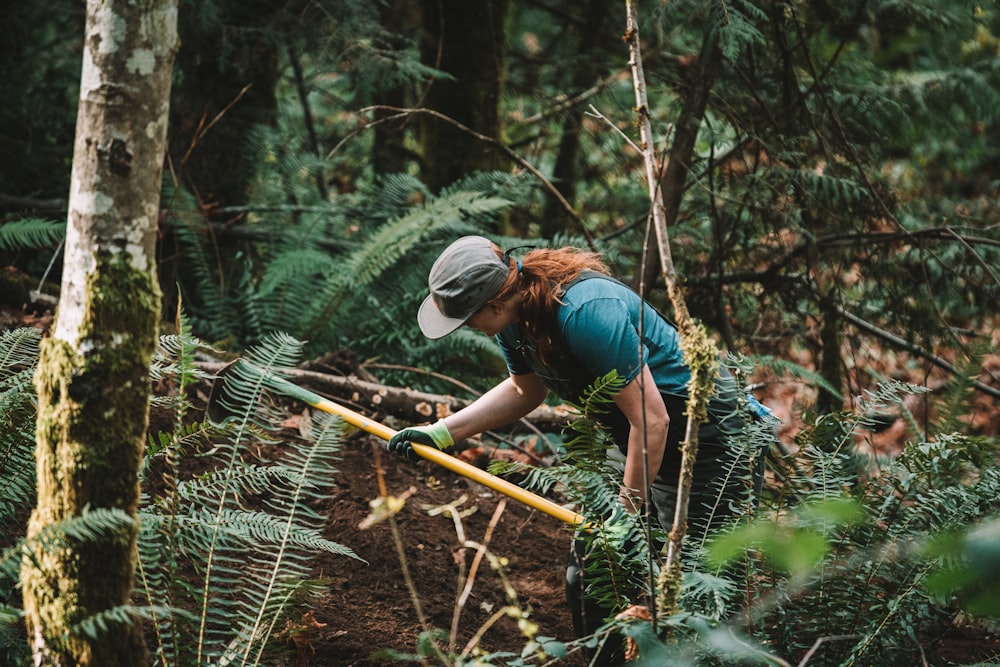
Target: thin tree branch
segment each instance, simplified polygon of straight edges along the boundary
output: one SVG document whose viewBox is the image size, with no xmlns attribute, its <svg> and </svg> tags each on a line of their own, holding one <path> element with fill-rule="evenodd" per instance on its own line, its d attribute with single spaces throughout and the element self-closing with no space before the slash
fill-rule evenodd
<svg viewBox="0 0 1000 667">
<path fill-rule="evenodd" d="M 956 377 L 963 377 L 958 370 L 952 364 L 928 351 L 890 332 L 884 330 L 858 317 L 838 306 L 837 314 L 861 329 L 881 339 L 927 360 L 936 366 L 945 370 Z M 978 381 L 971 381 L 972 386 L 980 391 L 996 398 L 1000 398 L 1000 390 L 994 388 Z"/>
<path fill-rule="evenodd" d="M 669 615 L 678 609 L 682 574 L 680 561 L 693 483 L 693 472 L 698 450 L 698 428 L 707 419 L 707 404 L 715 385 L 714 380 L 718 370 L 718 351 L 704 329 L 693 321 L 678 283 L 669 245 L 666 211 L 651 126 L 641 54 L 636 0 L 626 0 L 626 41 L 628 45 L 645 171 L 650 198 L 652 224 L 659 252 L 661 271 L 674 312 L 685 362 L 691 372 L 686 410 L 687 422 L 685 436 L 681 449 L 681 461 L 673 526 L 669 533 L 664 566 L 661 572 L 652 611 L 655 626 L 657 607 Z M 697 132 L 698 107 L 702 108 L 711 80 L 712 63 L 720 58 L 712 33 L 707 32 L 702 48 L 698 69 L 709 74 L 708 81 L 699 81 L 700 88 L 689 99 L 680 121 L 687 126 L 687 135 L 675 137 L 675 150 L 680 146 L 682 154 Z M 671 155 L 666 166 L 666 174 L 662 180 L 670 182 L 670 174 L 682 167 Z M 647 449 L 645 436 L 643 442 L 643 461 L 646 462 Z M 677 201 L 672 201 L 675 218 Z M 678 185 L 683 186 L 683 174 Z"/>
<path fill-rule="evenodd" d="M 0 209 L 11 210 L 27 210 L 39 213 L 46 213 L 55 214 L 66 213 L 68 206 L 68 200 L 58 198 L 44 199 L 40 199 L 10 195 L 0 193 Z"/>
<path fill-rule="evenodd" d="M 292 68 L 295 85 L 303 112 L 303 118 L 311 146 L 314 153 L 317 157 L 322 157 L 322 151 L 316 130 L 301 63 L 293 44 L 289 40 L 287 44 L 287 54 Z M 321 165 L 317 165 L 314 171 L 314 176 L 319 194 L 324 201 L 329 200 L 329 192 L 324 171 Z"/>
<path fill-rule="evenodd" d="M 589 105 L 590 110 L 589 114 L 602 120 L 625 141 L 639 154 L 643 155 L 643 150 L 632 141 L 632 139 L 606 117 L 596 109 L 593 105 Z"/>
<path fill-rule="evenodd" d="M 809 650 L 803 657 L 801 661 L 797 665 L 797 667 L 805 667 L 810 659 L 813 657 L 823 643 L 831 641 L 840 641 L 857 639 L 862 636 L 857 634 L 853 635 L 835 635 L 818 638 Z"/>
<path fill-rule="evenodd" d="M 208 132 L 216 124 L 225 116 L 232 107 L 236 105 L 249 90 L 253 84 L 246 84 L 239 92 L 227 105 L 206 124 L 204 115 L 185 153 L 180 162 L 182 171 L 192 153 L 200 141 Z"/>
<path fill-rule="evenodd" d="M 581 232 L 586 239 L 591 250 L 597 250 L 592 236 L 580 217 L 554 184 L 533 165 L 503 143 L 491 137 L 484 135 L 441 113 L 432 109 L 422 108 L 401 108 L 382 105 L 375 105 L 361 110 L 362 112 L 379 110 L 384 111 L 395 112 L 400 115 L 423 114 L 429 115 L 452 125 L 461 131 L 469 134 L 478 140 L 495 147 L 538 179 L 568 214 L 572 220 L 576 222 Z"/>
<path fill-rule="evenodd" d="M 545 110 L 523 119 L 520 123 L 526 125 L 534 124 L 568 109 L 598 94 L 606 88 L 619 80 L 622 72 L 616 72 L 598 81 L 599 82 L 574 96 L 560 95 L 556 97 L 553 105 Z"/>
</svg>

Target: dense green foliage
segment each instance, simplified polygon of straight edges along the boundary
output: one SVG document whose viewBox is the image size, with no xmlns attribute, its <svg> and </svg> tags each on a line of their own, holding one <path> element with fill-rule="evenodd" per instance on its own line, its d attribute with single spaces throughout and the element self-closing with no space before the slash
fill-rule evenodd
<svg viewBox="0 0 1000 667">
<path fill-rule="evenodd" d="M 421 171 L 428 163 L 453 159 L 446 144 L 420 154 L 418 112 L 424 90 L 449 74 L 422 60 L 420 11 L 403 1 L 380 15 L 369 5 L 262 3 L 238 15 L 224 2 L 185 4 L 181 12 L 189 56 L 179 58 L 174 106 L 212 86 L 203 69 L 213 57 L 230 68 L 220 77 L 238 77 L 257 48 L 275 68 L 272 96 L 203 109 L 198 138 L 173 149 L 167 181 L 161 262 L 165 294 L 181 293 L 198 335 L 237 350 L 280 329 L 308 341 L 310 353 L 348 347 L 362 357 L 451 371 L 449 359 L 481 358 L 468 380 L 495 366 L 488 344 L 461 336 L 430 346 L 420 339 L 411 316 L 432 256 L 457 233 L 480 232 L 549 244 L 590 244 L 611 257 L 617 274 L 639 278 L 648 200 L 638 155 L 624 137 L 633 134 L 634 96 L 620 35 L 625 25 L 618 3 L 595 1 L 541 6 L 513 3 L 509 10 L 501 116 L 503 153 L 517 175 L 471 174 L 437 192 L 422 184 Z M 658 153 L 684 163 L 670 234 L 677 266 L 694 312 L 729 348 L 780 356 L 808 354 L 831 385 L 854 396 L 871 383 L 851 370 L 865 363 L 869 345 L 888 345 L 936 363 L 942 349 L 964 352 L 978 331 L 988 330 L 1000 290 L 994 268 L 1000 262 L 996 202 L 998 53 L 996 6 L 932 1 L 913 4 L 859 0 L 848 5 L 674 2 L 640 7 L 645 68 Z M 21 95 L 56 108 L 59 96 L 72 98 L 71 61 L 44 59 L 45 72 L 61 66 L 60 76 L 38 77 L 43 59 L 25 60 L 2 81 L 11 99 Z M 72 52 L 76 38 L 68 9 L 43 16 L 27 6 L 12 10 L 28 33 L 4 45 L 11 58 L 50 43 Z M 61 189 L 24 170 L 3 180 L 0 195 L 57 197 Z M 212 172 L 242 176 L 238 199 L 205 191 L 223 188 L 189 164 L 210 152 Z M 58 150 L 68 164 L 67 120 L 51 123 L 45 151 L 31 147 L 31 164 Z M 13 128 L 40 118 L 28 107 L 6 107 Z M 686 110 L 699 85 L 708 87 L 704 114 L 688 117 Z M 6 244 L 8 256 L 35 272 L 44 267 Z M 221 20 L 233 26 L 214 42 L 206 37 Z M 701 79 L 700 61 L 719 61 L 710 79 Z M 20 219 L 21 206 L 6 204 L 8 223 Z M 244 105 L 256 108 L 257 124 L 239 115 Z M 29 80 L 40 82 L 37 93 L 21 93 Z M 664 306 L 664 297 L 647 281 L 652 298 Z M 188 136 L 193 131 L 178 123 L 171 134 Z M 227 122 L 241 129 L 237 136 L 225 135 Z M 555 199 L 556 188 L 567 196 L 568 208 Z M 25 238 L 13 228 L 2 237 Z M 212 134 L 229 137 L 220 148 Z"/>
<path fill-rule="evenodd" d="M 808 665 L 908 665 L 918 663 L 922 651 L 967 613 L 989 622 L 1000 617 L 995 602 L 1000 583 L 992 569 L 997 548 L 995 519 L 977 528 L 981 519 L 1000 513 L 1000 470 L 996 440 L 937 430 L 910 444 L 898 458 L 874 457 L 856 446 L 878 428 L 877 416 L 902 404 L 905 396 L 925 389 L 890 381 L 865 396 L 857 410 L 822 416 L 799 434 L 795 454 L 772 449 L 770 466 L 775 476 L 758 498 L 750 491 L 723 528 L 709 531 L 707 540 L 687 543 L 692 556 L 685 561 L 681 613 L 659 619 L 658 634 L 647 624 L 624 621 L 609 624 L 603 632 L 619 627 L 634 639 L 647 660 L 661 659 L 677 665 L 776 664 L 777 659 L 807 658 Z M 580 408 L 562 459 L 573 464 L 545 469 L 494 463 L 495 472 L 527 471 L 527 484 L 542 491 L 560 485 L 583 506 L 586 522 L 597 528 L 588 538 L 601 544 L 604 521 L 617 502 L 617 486 L 594 465 L 593 455 L 607 445 L 598 427 L 602 405 L 615 388 L 604 379 Z M 650 577 L 647 547 L 657 534 L 636 523 L 631 550 L 591 562 L 592 594 L 621 608 L 644 599 L 629 596 L 652 587 L 656 571 Z M 741 452 L 731 474 L 749 481 L 745 453 L 767 438 L 768 423 L 748 424 L 748 430 L 731 444 Z"/>
<path fill-rule="evenodd" d="M 327 496 L 334 481 L 342 432 L 340 421 L 318 415 L 301 440 L 276 443 L 271 435 L 285 418 L 260 399 L 264 387 L 256 380 L 235 373 L 219 381 L 222 400 L 231 414 L 219 423 L 192 421 L 184 388 L 205 375 L 192 366 L 194 352 L 203 345 L 185 334 L 163 337 L 151 377 L 176 391 L 155 397 L 170 430 L 151 432 L 142 474 L 143 500 L 139 512 L 139 561 L 134 606 L 118 607 L 81 620 L 75 631 L 96 638 L 112 623 L 146 621 L 155 640 L 151 648 L 157 664 L 198 665 L 238 660 L 250 665 L 273 662 L 278 630 L 322 590 L 323 583 L 311 578 L 311 558 L 320 551 L 356 558 L 350 548 L 322 537 L 321 528 L 326 518 L 311 508 L 310 501 Z M 3 387 L 0 416 L 7 425 L 0 455 L 0 521 L 6 537 L 0 563 L 0 591 L 0 653 L 5 665 L 28 664 L 15 583 L 21 558 L 30 557 L 32 549 L 94 539 L 133 520 L 121 512 L 101 509 L 54 525 L 30 542 L 15 539 L 24 529 L 12 525 L 33 504 L 34 390 L 29 380 L 37 362 L 39 329 L 21 329 L 4 333 L 0 346 Z M 265 368 L 295 364 L 302 345 L 286 336 L 273 336 L 248 352 L 246 359 Z M 280 445 L 282 453 L 263 461 L 260 448 Z"/>
<path fill-rule="evenodd" d="M 779 484 L 763 497 L 758 521 L 734 526 L 727 553 L 754 553 L 742 563 L 743 580 L 704 561 L 687 561 L 684 617 L 664 621 L 681 637 L 676 660 L 755 660 L 761 646 L 780 656 L 801 655 L 820 636 L 846 636 L 822 660 L 860 664 L 906 659 L 914 637 L 954 618 L 971 550 L 989 554 L 990 529 L 964 531 L 998 511 L 994 445 L 971 428 L 973 391 L 997 399 L 996 377 L 981 372 L 1000 304 L 1000 146 L 1000 12 L 994 2 L 859 0 L 844 3 L 674 0 L 640 5 L 645 68 L 658 152 L 681 176 L 660 183 L 671 201 L 671 251 L 693 312 L 728 349 L 751 353 L 776 376 L 819 388 L 793 455 L 778 459 Z M 361 358 L 436 370 L 483 389 L 505 372 L 493 342 L 465 330 L 438 342 L 422 338 L 413 319 L 435 254 L 458 234 L 487 233 L 504 245 L 589 245 L 605 254 L 617 275 L 642 283 L 656 305 L 667 305 L 643 252 L 649 203 L 634 132 L 635 98 L 628 70 L 622 4 L 605 0 L 510 3 L 505 48 L 497 50 L 504 81 L 498 127 L 472 127 L 510 169 L 468 174 L 433 190 L 423 177 L 439 162 L 457 161 L 452 146 L 421 143 L 427 87 L 453 76 L 427 55 L 418 2 L 184 2 L 159 257 L 167 313 L 181 302 L 195 335 L 221 350 L 277 352 L 294 338 L 305 343 L 283 361 L 345 349 Z M 267 438 L 267 425 L 251 420 L 252 388 L 245 402 L 246 430 L 185 425 L 180 402 L 175 431 L 151 435 L 148 467 L 164 484 L 144 509 L 145 608 L 115 610 L 118 618 L 96 619 L 85 631 L 138 615 L 163 625 L 158 652 L 175 660 L 191 646 L 177 640 L 192 628 L 207 637 L 220 630 L 207 596 L 180 578 L 182 560 L 209 543 L 236 549 L 250 541 L 274 556 L 277 521 L 314 548 L 314 517 L 298 516 L 295 497 L 271 515 L 232 512 L 223 489 L 253 495 L 256 483 L 286 484 L 335 459 L 336 437 L 330 424 L 317 424 L 322 462 L 297 452 L 297 471 L 242 468 L 236 462 L 245 438 Z M 0 108 L 0 259 L 39 280 L 60 245 L 69 175 L 82 27 L 79 2 L 15 3 L 0 10 L 0 99 L 17 101 Z M 19 520 L 31 494 L 31 332 L 5 333 L 1 361 L 0 528 Z M 896 460 L 866 460 L 852 446 L 886 407 L 908 420 L 913 440 Z M 250 623 L 228 645 L 256 652 L 256 613 L 282 615 L 267 587 L 295 599 L 312 584 L 279 582 L 262 570 L 238 608 Z M 535 472 L 537 484 L 569 482 L 596 517 L 612 490 L 583 479 L 584 468 Z M 927 417 L 908 415 L 896 375 L 932 384 Z M 219 475 L 183 479 L 179 461 L 212 441 Z M 187 338 L 167 339 L 177 365 L 156 368 L 183 387 L 192 379 Z M 212 551 L 217 568 L 204 569 L 203 592 L 225 582 L 229 555 Z M 440 390 L 434 379 L 386 371 L 383 381 Z M 0 652 L 18 611 L 0 598 Z M 663 649 L 635 625 L 636 640 L 653 652 Z M 0 576 L 10 576 L 18 551 L 7 551 Z M 931 537 L 957 535 L 946 548 Z"/>
</svg>

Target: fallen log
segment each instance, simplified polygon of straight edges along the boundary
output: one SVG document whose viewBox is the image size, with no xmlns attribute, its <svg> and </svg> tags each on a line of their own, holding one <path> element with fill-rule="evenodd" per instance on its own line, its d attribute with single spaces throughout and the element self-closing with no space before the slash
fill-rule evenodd
<svg viewBox="0 0 1000 667">
<path fill-rule="evenodd" d="M 294 383 L 309 387 L 333 400 L 348 404 L 373 414 L 387 415 L 399 420 L 403 424 L 413 424 L 433 421 L 459 410 L 472 402 L 449 395 L 428 393 L 406 388 L 389 386 L 359 378 L 353 375 L 345 376 L 295 368 L 281 369 L 282 375 Z M 560 432 L 573 416 L 570 407 L 541 405 L 523 419 L 540 431 Z M 198 362 L 195 366 L 209 373 L 216 374 L 229 364 L 222 362 Z"/>
</svg>

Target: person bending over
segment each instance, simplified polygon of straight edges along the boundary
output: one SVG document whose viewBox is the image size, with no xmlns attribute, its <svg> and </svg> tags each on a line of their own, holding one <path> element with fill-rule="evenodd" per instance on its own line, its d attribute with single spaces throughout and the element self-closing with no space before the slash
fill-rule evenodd
<svg viewBox="0 0 1000 667">
<path fill-rule="evenodd" d="M 468 437 L 512 423 L 539 406 L 551 390 L 562 399 L 579 404 L 583 391 L 613 370 L 624 383 L 608 413 L 600 417 L 618 449 L 609 449 L 608 466 L 620 474 L 620 510 L 633 515 L 649 502 L 661 528 L 672 526 L 680 461 L 679 445 L 685 436 L 687 384 L 691 374 L 683 359 L 676 327 L 628 287 L 612 277 L 598 254 L 575 248 L 533 249 L 518 261 L 484 236 L 465 236 L 450 244 L 434 262 L 428 278 L 429 292 L 416 315 L 422 334 L 431 339 L 442 338 L 464 325 L 497 339 L 510 375 L 466 407 L 430 425 L 400 430 L 388 443 L 389 450 L 413 459 L 412 442 L 445 449 Z M 698 429 L 699 449 L 689 515 L 694 527 L 720 491 L 711 481 L 722 476 L 733 458 L 726 436 L 741 431 L 733 379 L 722 371 L 708 409 L 708 420 Z M 567 595 L 578 637 L 593 634 L 616 610 L 601 608 L 584 596 L 584 539 L 574 539 L 567 571 Z M 593 664 L 610 665 L 623 662 L 620 643 L 609 642 Z M 742 481 L 733 480 L 723 491 L 723 497 L 736 498 L 744 491 Z M 769 411 L 749 396 L 750 405 L 761 417 Z M 718 504 L 726 512 L 727 501 Z"/>
</svg>

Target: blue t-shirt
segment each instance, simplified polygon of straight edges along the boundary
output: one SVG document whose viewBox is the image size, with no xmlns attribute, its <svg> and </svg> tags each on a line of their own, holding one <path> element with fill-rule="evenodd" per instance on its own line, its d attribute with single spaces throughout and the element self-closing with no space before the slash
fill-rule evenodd
<svg viewBox="0 0 1000 667">
<path fill-rule="evenodd" d="M 587 274 L 565 290 L 556 313 L 557 338 L 556 346 L 549 364 L 541 365 L 529 342 L 523 341 L 517 324 L 512 325 L 496 336 L 511 374 L 538 373 L 549 388 L 565 400 L 576 401 L 585 388 L 614 369 L 625 382 L 634 380 L 644 364 L 648 365 L 660 392 L 684 398 L 690 373 L 684 362 L 677 329 L 626 285 L 598 274 Z"/>
<path fill-rule="evenodd" d="M 579 403 L 585 390 L 613 370 L 627 383 L 636 378 L 644 364 L 648 366 L 670 416 L 666 443 L 672 452 L 685 436 L 687 386 L 691 373 L 684 361 L 676 327 L 627 286 L 602 274 L 586 272 L 566 289 L 555 314 L 556 329 L 550 354 L 542 362 L 530 340 L 525 339 L 516 323 L 504 329 L 496 337 L 506 361 L 509 372 L 514 375 L 536 372 L 549 389 L 565 400 Z M 717 457 L 727 435 L 740 431 L 736 385 L 733 376 L 722 366 L 716 380 L 716 390 L 708 404 L 708 420 L 699 427 L 699 439 L 707 456 Z M 629 423 L 617 406 L 609 406 L 608 413 L 600 419 L 610 429 L 612 437 L 622 451 L 627 452 Z M 677 457 L 664 457 L 660 473 L 675 480 Z M 750 410 L 755 418 L 765 418 L 770 411 L 747 394 Z"/>
</svg>

